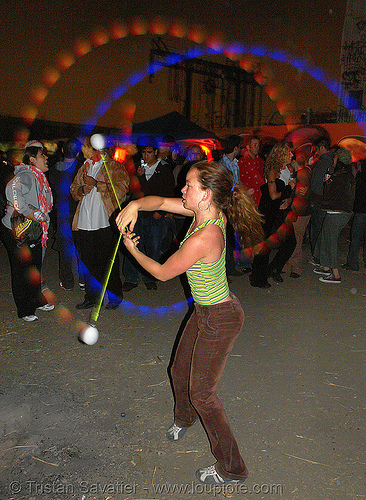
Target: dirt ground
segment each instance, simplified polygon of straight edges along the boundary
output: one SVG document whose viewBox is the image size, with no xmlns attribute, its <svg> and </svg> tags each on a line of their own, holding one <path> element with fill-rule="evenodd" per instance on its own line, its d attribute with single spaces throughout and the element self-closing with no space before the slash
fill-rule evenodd
<svg viewBox="0 0 366 500">
<path fill-rule="evenodd" d="M 60 289 L 57 276 L 57 254 L 51 249 L 46 254 L 44 274 L 48 285 L 57 294 L 57 309 L 53 312 L 39 312 L 39 322 L 27 324 L 17 319 L 10 288 L 9 266 L 4 248 L 0 245 L 1 299 L 0 500 L 72 500 L 129 500 L 150 499 L 165 500 L 219 498 L 302 500 L 341 500 L 366 498 L 365 428 L 366 414 L 365 377 L 365 312 L 366 280 L 364 266 L 359 273 L 343 271 L 341 285 L 321 284 L 308 263 L 302 278 L 295 280 L 284 274 L 284 284 L 273 283 L 270 290 L 255 289 L 249 285 L 248 276 L 232 279 L 231 290 L 240 298 L 246 314 L 244 330 L 236 342 L 220 384 L 219 392 L 250 473 L 248 480 L 239 487 L 209 488 L 197 483 L 194 474 L 196 469 L 214 462 L 204 430 L 198 422 L 177 444 L 166 440 L 165 431 L 172 421 L 173 400 L 167 372 L 174 341 L 187 309 L 179 278 L 159 285 L 157 291 L 147 291 L 143 285 L 125 295 L 125 301 L 118 311 L 102 310 L 97 325 L 101 336 L 94 346 L 82 345 L 77 339 L 77 322 L 88 320 L 88 313 L 76 311 L 75 305 L 84 296 L 77 286 L 71 293 Z M 341 255 L 344 262 L 348 234 L 346 230 L 341 242 Z M 304 245 L 304 261 L 309 255 L 309 247 Z M 71 322 L 65 322 L 67 311 L 72 313 Z"/>
</svg>

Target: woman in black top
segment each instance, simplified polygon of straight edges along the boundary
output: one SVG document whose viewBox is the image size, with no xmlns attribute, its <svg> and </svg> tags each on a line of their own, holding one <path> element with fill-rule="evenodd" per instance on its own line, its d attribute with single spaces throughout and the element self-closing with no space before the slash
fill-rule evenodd
<svg viewBox="0 0 366 500">
<path fill-rule="evenodd" d="M 292 227 L 286 226 L 286 234 L 280 235 L 280 243 L 274 234 L 285 220 L 287 208 L 291 205 L 291 193 L 295 184 L 294 181 L 290 181 L 290 185 L 286 186 L 280 178 L 281 171 L 289 164 L 293 155 L 287 143 L 279 142 L 272 149 L 267 158 L 264 171 L 266 183 L 261 186 L 262 196 L 259 205 L 259 212 L 264 216 L 264 223 L 263 225 L 264 235 L 267 240 L 261 254 L 255 256 L 250 277 L 250 284 L 255 287 L 264 288 L 269 288 L 268 277 L 272 277 L 276 282 L 282 282 L 281 272 L 283 267 L 293 252 L 296 245 L 296 240 L 293 233 Z M 270 252 L 273 247 L 279 247 L 278 252 L 269 265 Z"/>
</svg>

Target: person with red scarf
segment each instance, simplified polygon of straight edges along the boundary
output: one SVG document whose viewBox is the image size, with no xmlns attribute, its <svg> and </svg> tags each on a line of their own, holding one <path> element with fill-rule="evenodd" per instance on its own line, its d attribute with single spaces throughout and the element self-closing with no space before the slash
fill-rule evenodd
<svg viewBox="0 0 366 500">
<path fill-rule="evenodd" d="M 7 251 L 11 268 L 13 297 L 17 307 L 18 317 L 28 322 L 32 322 L 38 319 L 35 313 L 37 309 L 48 311 L 54 309 L 54 304 L 48 304 L 41 290 L 41 279 L 42 255 L 46 247 L 50 220 L 49 216 L 53 203 L 52 193 L 45 174 L 48 170 L 47 157 L 44 152 L 43 145 L 39 141 L 33 140 L 26 144 L 22 163 L 15 168 L 15 175 L 8 183 L 6 187 L 7 206 L 5 215 L 2 219 L 1 230 L 1 238 Z M 38 222 L 43 230 L 40 242 L 25 242 L 19 245 L 12 232 L 11 217 L 15 211 L 29 219 Z"/>
</svg>

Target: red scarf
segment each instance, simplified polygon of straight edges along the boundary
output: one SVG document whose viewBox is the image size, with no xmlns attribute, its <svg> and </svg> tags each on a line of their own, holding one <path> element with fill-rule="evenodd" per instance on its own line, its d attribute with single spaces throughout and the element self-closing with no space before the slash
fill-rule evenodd
<svg viewBox="0 0 366 500">
<path fill-rule="evenodd" d="M 32 171 L 36 177 L 39 185 L 38 194 L 39 208 L 42 213 L 47 214 L 51 211 L 53 205 L 53 201 L 52 192 L 45 174 L 32 165 L 25 165 Z M 45 221 L 40 222 L 43 231 L 42 240 L 42 246 L 46 246 L 48 234 L 47 222 Z M 46 192 L 47 190 L 50 194 L 51 200 L 47 205 Z"/>
</svg>

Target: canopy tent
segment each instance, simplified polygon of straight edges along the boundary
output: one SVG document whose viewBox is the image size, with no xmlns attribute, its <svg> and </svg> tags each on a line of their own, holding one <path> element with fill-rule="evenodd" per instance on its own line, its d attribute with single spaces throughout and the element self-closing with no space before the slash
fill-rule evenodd
<svg viewBox="0 0 366 500">
<path fill-rule="evenodd" d="M 166 134 L 174 137 L 176 141 L 182 141 L 192 139 L 208 139 L 219 140 L 217 136 L 192 122 L 176 111 L 171 112 L 153 119 L 134 124 L 132 127 L 132 135 L 136 142 L 137 142 L 145 136 L 154 136 L 157 141 L 161 141 Z"/>
</svg>

